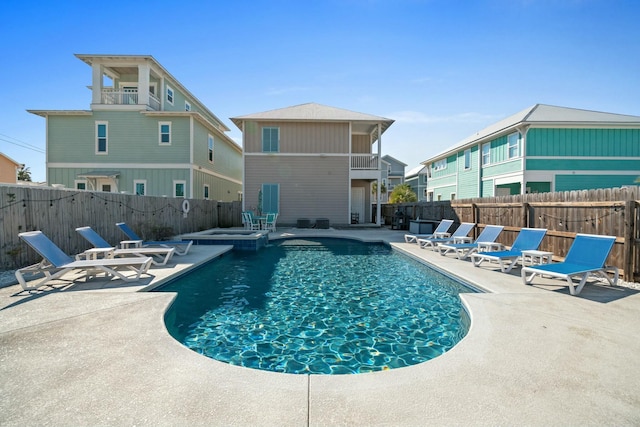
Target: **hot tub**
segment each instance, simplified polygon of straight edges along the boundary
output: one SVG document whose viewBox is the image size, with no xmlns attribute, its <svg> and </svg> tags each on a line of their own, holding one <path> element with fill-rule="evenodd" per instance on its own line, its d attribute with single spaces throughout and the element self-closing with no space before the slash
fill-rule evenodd
<svg viewBox="0 0 640 427">
<path fill-rule="evenodd" d="M 180 235 L 180 239 L 185 240 L 192 240 L 194 245 L 233 245 L 235 250 L 239 250 L 256 251 L 268 244 L 268 231 L 264 230 L 256 231 L 241 229 L 228 229 L 216 228 L 199 232 Z"/>
</svg>

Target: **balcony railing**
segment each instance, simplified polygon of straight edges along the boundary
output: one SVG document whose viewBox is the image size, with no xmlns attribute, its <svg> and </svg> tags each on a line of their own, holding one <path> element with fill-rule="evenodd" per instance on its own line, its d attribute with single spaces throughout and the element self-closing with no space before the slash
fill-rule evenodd
<svg viewBox="0 0 640 427">
<path fill-rule="evenodd" d="M 377 154 L 351 154 L 351 170 L 378 170 L 379 159 Z"/>
<path fill-rule="evenodd" d="M 108 89 L 103 89 L 102 92 L 101 103 L 109 105 L 138 105 L 138 89 L 126 89 L 122 90 Z M 160 100 L 154 95 L 150 93 L 148 106 L 154 110 L 160 110 Z"/>
</svg>

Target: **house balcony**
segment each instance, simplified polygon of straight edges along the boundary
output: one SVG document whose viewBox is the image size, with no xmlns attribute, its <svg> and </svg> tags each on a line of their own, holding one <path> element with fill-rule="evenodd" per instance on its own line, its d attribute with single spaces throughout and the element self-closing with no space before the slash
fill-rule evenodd
<svg viewBox="0 0 640 427">
<path fill-rule="evenodd" d="M 380 179 L 381 173 L 379 167 L 380 163 L 378 154 L 367 153 L 369 154 L 351 154 L 350 165 L 350 175 L 352 179 L 366 179 L 375 180 Z"/>
<path fill-rule="evenodd" d="M 118 105 L 139 106 L 139 94 L 137 89 L 126 89 L 120 90 L 109 88 L 104 88 L 101 93 L 101 105 Z M 149 92 L 149 100 L 145 107 L 150 110 L 159 111 L 161 107 L 159 98 Z"/>
</svg>

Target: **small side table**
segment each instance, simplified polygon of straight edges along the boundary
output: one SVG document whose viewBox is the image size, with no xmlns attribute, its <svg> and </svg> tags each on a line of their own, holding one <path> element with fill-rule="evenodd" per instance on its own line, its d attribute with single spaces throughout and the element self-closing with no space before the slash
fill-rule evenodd
<svg viewBox="0 0 640 427">
<path fill-rule="evenodd" d="M 536 250 L 522 250 L 522 265 L 525 266 L 531 265 L 548 264 L 552 262 L 553 252 L 542 251 Z"/>
<path fill-rule="evenodd" d="M 471 243 L 473 242 L 473 237 L 467 236 L 461 236 L 457 237 L 454 237 L 453 242 L 454 244 Z"/>
<path fill-rule="evenodd" d="M 143 240 L 125 240 L 120 242 L 120 244 L 122 249 L 133 248 L 138 248 L 142 247 Z"/>
<path fill-rule="evenodd" d="M 87 250 L 83 253 L 87 260 L 95 260 L 101 258 L 113 258 L 115 249 L 116 248 L 110 247 L 106 248 L 92 248 Z"/>
<path fill-rule="evenodd" d="M 446 238 L 450 237 L 451 233 L 445 232 L 435 232 L 434 234 L 433 232 L 433 237 L 436 238 Z"/>
<path fill-rule="evenodd" d="M 501 250 L 504 246 L 500 243 L 496 242 L 478 242 L 478 252 L 482 252 L 497 251 Z"/>
</svg>

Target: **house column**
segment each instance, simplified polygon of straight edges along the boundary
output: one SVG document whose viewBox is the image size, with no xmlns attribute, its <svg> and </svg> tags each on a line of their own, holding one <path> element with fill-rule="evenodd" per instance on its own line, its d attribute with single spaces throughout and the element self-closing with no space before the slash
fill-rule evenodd
<svg viewBox="0 0 640 427">
<path fill-rule="evenodd" d="M 102 102 L 103 76 L 104 74 L 102 65 L 94 62 L 92 64 L 92 104 L 101 104 Z"/>
<path fill-rule="evenodd" d="M 149 93 L 150 73 L 150 69 L 149 64 L 146 63 L 138 65 L 138 104 L 146 106 L 149 105 Z"/>
<path fill-rule="evenodd" d="M 381 170 L 382 165 L 381 158 L 381 125 L 379 122 L 377 126 L 378 138 L 377 145 L 378 151 L 377 156 L 378 154 L 378 179 L 376 203 L 376 225 L 380 226 L 381 224 L 381 175 L 382 177 Z"/>
</svg>

